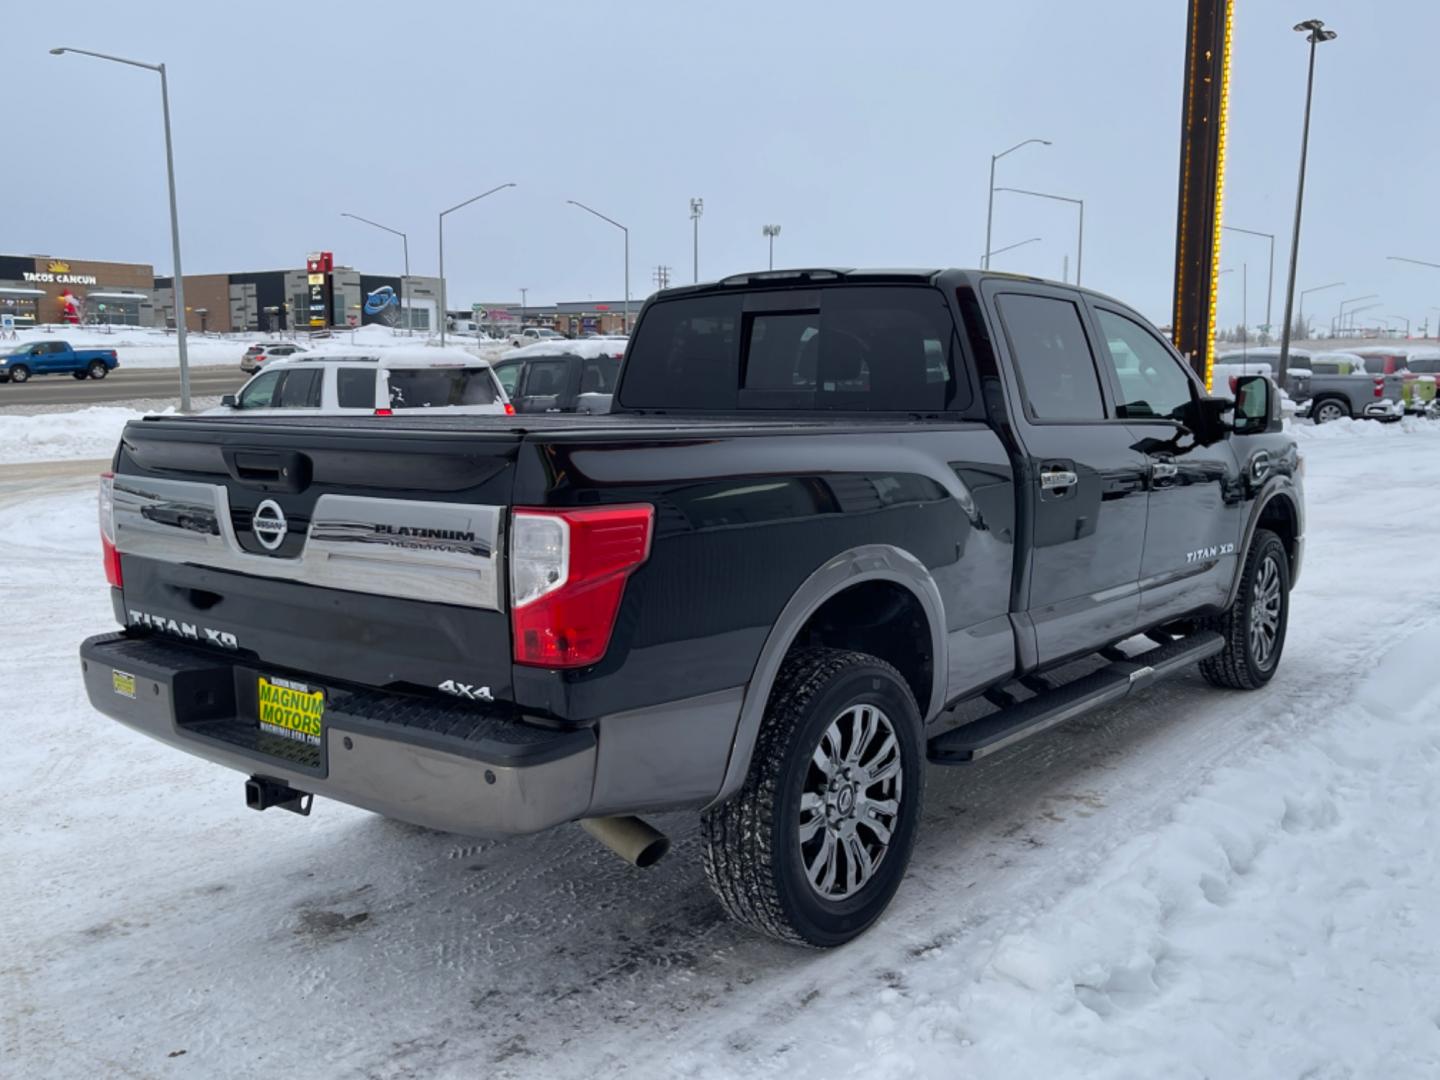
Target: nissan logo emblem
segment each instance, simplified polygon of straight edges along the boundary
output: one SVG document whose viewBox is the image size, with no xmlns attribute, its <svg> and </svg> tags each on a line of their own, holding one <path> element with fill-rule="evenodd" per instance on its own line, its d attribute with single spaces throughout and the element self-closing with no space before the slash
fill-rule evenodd
<svg viewBox="0 0 1440 1080">
<path fill-rule="evenodd" d="M 288 527 L 284 513 L 275 501 L 267 499 L 258 505 L 251 523 L 251 529 L 259 543 L 268 550 L 273 551 L 278 549 L 286 536 Z"/>
</svg>

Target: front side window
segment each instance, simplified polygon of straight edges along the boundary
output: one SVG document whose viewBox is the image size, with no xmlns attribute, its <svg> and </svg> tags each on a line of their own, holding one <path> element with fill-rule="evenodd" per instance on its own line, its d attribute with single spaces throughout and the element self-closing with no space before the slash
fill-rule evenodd
<svg viewBox="0 0 1440 1080">
<path fill-rule="evenodd" d="M 620 357 L 608 357 L 603 356 L 583 361 L 580 393 L 613 393 L 620 366 Z"/>
<path fill-rule="evenodd" d="M 1098 375 L 1078 308 L 1072 300 L 1037 295 L 1010 293 L 997 297 L 997 304 L 1019 375 L 1026 406 L 1033 419 L 1055 421 L 1086 421 L 1103 419 L 1105 414 Z"/>
<path fill-rule="evenodd" d="M 1097 309 L 1097 317 L 1107 344 L 1110 361 L 1114 367 L 1120 392 L 1118 415 L 1126 419 L 1183 419 L 1194 398 L 1194 385 L 1181 364 L 1153 335 L 1134 320 L 1104 309 Z"/>
<path fill-rule="evenodd" d="M 496 375 L 507 396 L 514 397 L 516 388 L 522 369 L 522 364 L 517 361 L 498 365 L 494 369 Z"/>
<path fill-rule="evenodd" d="M 338 368 L 336 372 L 336 389 L 337 403 L 340 408 L 374 409 L 375 405 L 376 372 L 372 369 L 358 368 Z"/>
<path fill-rule="evenodd" d="M 251 380 L 240 393 L 237 403 L 239 409 L 270 408 L 282 371 L 268 371 Z"/>
</svg>

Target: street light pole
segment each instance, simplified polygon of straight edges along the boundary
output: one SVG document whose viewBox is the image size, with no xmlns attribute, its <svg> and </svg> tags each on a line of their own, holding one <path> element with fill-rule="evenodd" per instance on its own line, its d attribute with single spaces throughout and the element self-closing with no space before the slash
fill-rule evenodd
<svg viewBox="0 0 1440 1080">
<path fill-rule="evenodd" d="M 1030 138 L 1022 141 L 1002 152 L 991 156 L 985 246 L 982 269 L 989 270 L 989 256 L 994 253 L 991 249 L 993 217 L 993 197 L 996 189 L 994 184 L 996 163 L 1002 158 L 1031 143 L 1039 143 L 1046 146 L 1052 145 L 1050 141 L 1037 138 Z"/>
<path fill-rule="evenodd" d="M 995 191 L 1016 193 L 1033 197 L 1065 202 L 1075 205 L 1079 208 L 1079 231 L 1077 243 L 1076 272 L 1076 285 L 1080 284 L 1082 279 L 1084 212 L 1084 203 L 1083 199 L 1007 187 L 994 188 Z"/>
<path fill-rule="evenodd" d="M 1269 275 L 1267 288 L 1266 309 L 1265 319 L 1266 323 L 1266 332 L 1269 333 L 1273 325 L 1271 321 L 1272 309 L 1275 238 L 1274 234 L 1232 226 L 1222 225 L 1222 229 L 1269 239 Z"/>
<path fill-rule="evenodd" d="M 523 327 L 525 322 L 526 312 L 528 304 L 528 287 L 523 287 L 519 289 L 522 297 L 521 326 Z"/>
<path fill-rule="evenodd" d="M 690 203 L 690 214 L 693 226 L 693 249 L 694 271 L 694 282 L 698 284 L 698 228 L 699 220 L 703 212 L 703 198 L 691 198 Z"/>
<path fill-rule="evenodd" d="M 440 325 L 440 346 L 444 347 L 448 320 L 447 307 L 447 293 L 444 269 L 444 218 L 449 214 L 470 204 L 507 188 L 514 188 L 516 184 L 512 182 L 503 184 L 468 199 L 439 213 L 438 218 L 439 245 L 440 307 L 439 317 Z"/>
<path fill-rule="evenodd" d="M 1298 257 L 1312 100 L 1316 47 L 1320 42 L 1334 40 L 1338 35 L 1332 30 L 1325 30 L 1322 20 L 1312 19 L 1295 25 L 1294 30 L 1307 33 L 1307 40 L 1310 44 L 1303 125 L 1293 231 L 1287 282 L 1285 310 L 1277 375 L 1277 382 L 1283 387 L 1285 383 L 1291 339 L 1291 325 Z"/>
<path fill-rule="evenodd" d="M 624 255 L 625 305 L 624 324 L 627 335 L 630 329 L 630 276 L 628 228 L 613 219 L 586 205 L 575 200 L 566 200 L 568 204 L 573 205 L 595 216 L 621 230 L 624 235 Z"/>
<path fill-rule="evenodd" d="M 1304 313 L 1303 314 L 1304 297 L 1308 294 L 1313 292 L 1326 290 L 1337 287 L 1343 286 L 1346 282 L 1340 281 L 1308 289 L 1299 291 L 1299 302 L 1296 320 L 1302 327 L 1306 327 Z M 1307 327 L 1305 331 L 1305 336 L 1308 337 L 1309 332 Z"/>
<path fill-rule="evenodd" d="M 989 257 L 995 254 L 999 254 L 1036 242 L 1040 242 L 1043 238 L 1037 236 L 1018 242 L 1007 245 L 1001 248 L 990 251 L 982 255 L 982 266 L 988 268 L 989 264 Z"/>
<path fill-rule="evenodd" d="M 410 268 L 408 258 L 408 236 L 403 232 L 349 212 L 341 212 L 340 216 L 353 219 L 401 237 L 404 255 L 404 278 L 402 279 L 401 306 L 404 313 L 407 331 L 412 330 L 412 319 L 409 307 L 409 288 Z"/>
<path fill-rule="evenodd" d="M 768 238 L 769 244 L 769 269 L 773 270 L 774 262 L 773 257 L 774 243 L 775 237 L 779 235 L 782 227 L 778 224 L 767 224 L 762 227 L 762 234 Z"/>
<path fill-rule="evenodd" d="M 187 413 L 191 411 L 191 402 L 188 357 L 188 343 L 176 191 L 166 66 L 162 63 L 151 64 L 102 53 L 68 47 L 58 47 L 49 50 L 52 55 L 62 55 L 68 52 L 150 70 L 159 74 L 161 85 L 172 245 L 173 285 L 180 381 L 181 411 Z"/>
</svg>

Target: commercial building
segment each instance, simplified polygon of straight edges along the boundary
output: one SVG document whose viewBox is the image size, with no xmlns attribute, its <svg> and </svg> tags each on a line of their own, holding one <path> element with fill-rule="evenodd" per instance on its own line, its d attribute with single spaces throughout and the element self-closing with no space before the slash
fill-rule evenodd
<svg viewBox="0 0 1440 1080">
<path fill-rule="evenodd" d="M 311 294 L 306 268 L 222 274 L 184 275 L 188 329 L 222 332 L 310 330 Z M 385 324 L 427 331 L 437 325 L 439 279 L 434 277 L 373 275 L 337 265 L 329 274 L 324 317 L 333 326 Z M 173 310 L 173 277 L 155 279 L 156 302 L 167 314 Z"/>
<path fill-rule="evenodd" d="M 43 255 L 0 255 L 0 315 L 12 316 L 16 327 L 66 323 L 174 327 L 173 277 L 156 277 L 151 264 L 65 259 Z M 311 299 L 307 269 L 303 268 L 184 276 L 188 329 L 215 333 L 310 329 Z M 427 331 L 437 326 L 439 279 L 434 277 L 377 275 L 338 265 L 327 275 L 325 325 L 340 326 L 381 323 Z"/>
<path fill-rule="evenodd" d="M 499 303 L 480 303 L 473 305 L 473 312 L 451 311 L 452 325 L 463 325 L 477 317 L 483 330 L 498 334 L 508 333 L 522 326 L 544 326 L 570 337 L 577 337 L 586 333 L 609 334 L 624 332 L 625 326 L 625 301 L 576 301 L 547 305 L 526 305 Z M 632 299 L 630 307 L 632 320 L 642 304 L 643 299 Z"/>
<path fill-rule="evenodd" d="M 10 315 L 18 328 L 47 323 L 111 323 L 119 325 L 154 325 L 158 319 L 154 301 L 154 270 L 150 264 L 65 259 L 44 255 L 0 255 L 0 315 Z"/>
</svg>

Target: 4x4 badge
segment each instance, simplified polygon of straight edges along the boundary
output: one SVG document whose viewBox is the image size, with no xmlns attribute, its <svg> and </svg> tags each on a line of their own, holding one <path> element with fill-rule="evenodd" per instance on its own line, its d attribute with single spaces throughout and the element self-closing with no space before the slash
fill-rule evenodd
<svg viewBox="0 0 1440 1080">
<path fill-rule="evenodd" d="M 287 533 L 288 527 L 284 513 L 275 501 L 267 499 L 260 503 L 255 512 L 251 525 L 251 529 L 259 543 L 268 550 L 274 551 L 279 548 Z"/>
</svg>

